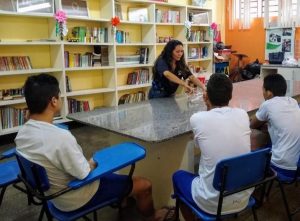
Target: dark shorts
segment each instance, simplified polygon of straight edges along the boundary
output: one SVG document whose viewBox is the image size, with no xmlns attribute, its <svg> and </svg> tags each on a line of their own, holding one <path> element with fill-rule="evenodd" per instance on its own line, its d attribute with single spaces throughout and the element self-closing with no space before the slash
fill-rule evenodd
<svg viewBox="0 0 300 221">
<path fill-rule="evenodd" d="M 100 183 L 99 187 L 97 191 L 90 201 L 82 207 L 80 209 L 84 208 L 85 207 L 91 207 L 107 200 L 115 197 L 120 199 L 121 200 L 125 197 L 129 195 L 131 193 L 133 184 L 131 179 L 126 175 L 113 174 L 109 174 L 100 178 Z"/>
<path fill-rule="evenodd" d="M 180 193 L 180 195 L 184 196 L 185 199 L 194 206 L 197 207 L 198 207 L 196 203 L 194 201 L 191 192 L 191 187 L 193 179 L 197 177 L 198 175 L 185 171 L 181 170 L 177 170 L 173 175 L 173 183 L 174 193 Z"/>
<path fill-rule="evenodd" d="M 277 167 L 275 165 L 271 164 L 271 167 L 277 172 L 287 177 L 294 178 L 296 174 L 296 170 L 288 170 Z"/>
</svg>

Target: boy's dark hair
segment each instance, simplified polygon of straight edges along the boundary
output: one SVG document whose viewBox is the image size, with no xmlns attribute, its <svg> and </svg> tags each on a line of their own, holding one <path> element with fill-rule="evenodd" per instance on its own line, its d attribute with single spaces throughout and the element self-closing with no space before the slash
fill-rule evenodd
<svg viewBox="0 0 300 221">
<path fill-rule="evenodd" d="M 210 101 L 213 106 L 226 106 L 230 103 L 229 102 L 232 97 L 232 93 L 233 87 L 231 80 L 224 74 L 212 74 L 207 84 L 207 95 Z"/>
<path fill-rule="evenodd" d="M 287 85 L 286 81 L 282 75 L 278 74 L 270 74 L 265 77 L 264 80 L 263 86 L 266 91 L 268 91 L 272 92 L 273 96 L 285 96 L 287 89 Z"/>
<path fill-rule="evenodd" d="M 58 98 L 60 93 L 59 84 L 56 78 L 50 75 L 46 74 L 39 74 L 41 75 L 32 76 L 28 77 L 28 78 L 25 83 L 24 88 L 24 92 L 27 105 L 28 108 L 30 112 L 30 114 L 42 113 L 44 111 L 51 100 L 54 97 Z"/>
</svg>

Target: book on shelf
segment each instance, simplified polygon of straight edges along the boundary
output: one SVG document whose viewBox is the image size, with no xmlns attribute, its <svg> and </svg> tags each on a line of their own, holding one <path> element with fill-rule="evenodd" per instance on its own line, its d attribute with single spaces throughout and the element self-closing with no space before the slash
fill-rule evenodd
<svg viewBox="0 0 300 221">
<path fill-rule="evenodd" d="M 9 107 L 4 107 L 0 108 L 1 123 L 2 129 L 7 129 L 19 126 L 24 124 L 25 123 L 26 109 L 24 108 L 16 108 L 8 106 Z"/>
<path fill-rule="evenodd" d="M 107 43 L 108 41 L 108 28 L 106 27 L 73 27 L 70 35 L 68 35 L 68 41 L 71 42 L 75 42 L 94 43 Z"/>
<path fill-rule="evenodd" d="M 123 65 L 138 64 L 140 63 L 140 56 L 139 54 L 137 55 L 117 55 L 116 60 L 118 65 Z"/>
<path fill-rule="evenodd" d="M 148 9 L 146 8 L 139 8 L 131 7 L 133 8 L 128 8 L 128 20 L 134 22 L 148 22 Z"/>
<path fill-rule="evenodd" d="M 19 70 L 27 70 L 32 69 L 32 65 L 29 56 L 2 56 L 4 57 L 0 57 L 0 71 L 4 71 Z"/>
<path fill-rule="evenodd" d="M 180 23 L 180 11 L 168 10 L 164 10 L 156 9 L 155 12 L 155 22 L 158 23 Z"/>
<path fill-rule="evenodd" d="M 90 52 L 86 52 L 85 54 L 75 53 L 70 53 L 67 51 L 65 51 L 64 54 L 64 59 L 65 66 L 66 68 L 81 67 L 91 67 L 93 66 L 92 62 L 92 58 L 93 54 Z"/>
<path fill-rule="evenodd" d="M 130 103 L 134 103 L 144 101 L 146 97 L 145 92 L 141 91 L 136 92 L 138 93 L 126 94 L 123 95 L 119 98 L 118 105 L 123 104 Z"/>
<path fill-rule="evenodd" d="M 115 3 L 115 15 L 119 17 L 120 20 L 123 20 L 122 11 L 122 7 L 120 2 L 116 0 Z"/>
<path fill-rule="evenodd" d="M 117 43 L 130 43 L 130 37 L 129 32 L 124 31 L 120 30 L 116 30 L 115 37 Z"/>
<path fill-rule="evenodd" d="M 89 111 L 90 109 L 89 101 L 82 101 L 71 98 L 68 98 L 68 107 L 69 113 L 73 113 L 85 111 Z"/>
<path fill-rule="evenodd" d="M 66 77 L 66 92 L 72 92 L 72 89 L 70 80 L 69 76 L 66 75 L 65 79 Z"/>
<path fill-rule="evenodd" d="M 209 24 L 209 16 L 208 12 L 191 11 L 188 14 L 189 21 L 190 21 L 194 24 Z"/>
<path fill-rule="evenodd" d="M 127 81 L 127 83 L 128 85 L 143 84 L 149 83 L 149 70 L 147 69 L 137 69 L 132 72 L 128 74 Z"/>
<path fill-rule="evenodd" d="M 146 64 L 148 63 L 149 49 L 150 48 L 145 47 L 141 47 L 140 50 L 140 58 L 139 63 L 142 64 Z"/>
<path fill-rule="evenodd" d="M 8 89 L 0 90 L 0 100 L 9 100 L 23 98 L 24 96 L 24 88 L 11 88 L 13 89 Z"/>
</svg>

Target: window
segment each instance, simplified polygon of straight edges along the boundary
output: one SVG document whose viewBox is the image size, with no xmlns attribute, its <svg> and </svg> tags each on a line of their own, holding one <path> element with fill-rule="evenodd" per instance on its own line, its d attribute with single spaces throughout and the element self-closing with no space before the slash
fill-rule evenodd
<svg viewBox="0 0 300 221">
<path fill-rule="evenodd" d="M 274 18 L 276 18 L 276 26 L 280 26 L 284 27 L 294 25 L 297 20 L 300 24 L 300 14 L 299 16 L 300 9 L 298 8 L 300 5 L 300 0 L 231 0 L 228 6 L 232 9 L 231 14 L 231 22 L 230 27 L 232 28 L 234 22 L 237 21 L 241 24 L 246 22 L 250 24 L 250 20 L 254 18 L 265 18 L 265 10 L 268 10 L 265 20 L 268 24 L 274 21 Z"/>
</svg>

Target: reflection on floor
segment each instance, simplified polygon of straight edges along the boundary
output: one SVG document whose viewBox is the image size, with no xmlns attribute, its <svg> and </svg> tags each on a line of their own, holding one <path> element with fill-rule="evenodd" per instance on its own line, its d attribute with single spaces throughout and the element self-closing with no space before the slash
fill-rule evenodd
<svg viewBox="0 0 300 221">
<path fill-rule="evenodd" d="M 14 187 L 9 187 L 6 192 L 4 199 L 0 208 L 0 221 L 27 221 L 38 220 L 40 208 L 34 205 L 28 206 L 26 196 L 13 188 Z M 84 126 L 73 129 L 71 131 L 77 139 L 79 144 L 82 146 L 84 153 L 87 158 L 90 158 L 95 151 L 101 148 L 106 147 L 109 145 L 106 140 L 110 133 L 97 128 Z M 257 210 L 259 220 L 264 221 L 285 221 L 287 218 L 280 195 L 279 188 L 273 188 L 269 198 L 263 205 L 262 207 Z M 288 198 L 291 208 L 295 208 L 298 204 L 300 208 L 300 187 L 288 186 L 286 190 Z M 98 220 L 105 221 L 118 221 L 118 210 L 108 207 L 98 211 Z M 143 219 L 138 213 L 133 205 L 124 211 L 122 221 L 142 221 Z M 237 217 L 237 218 L 231 220 L 240 221 L 252 221 L 253 219 L 251 211 L 247 211 Z M 0 147 L 1 152 L 15 145 L 13 144 L 5 144 Z M 300 219 L 300 214 L 297 214 L 294 218 L 295 221 Z"/>
</svg>

